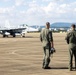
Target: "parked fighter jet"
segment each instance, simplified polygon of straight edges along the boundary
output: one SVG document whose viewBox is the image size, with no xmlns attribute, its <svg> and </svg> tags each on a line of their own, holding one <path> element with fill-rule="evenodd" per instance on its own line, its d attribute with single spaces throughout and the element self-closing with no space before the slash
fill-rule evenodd
<svg viewBox="0 0 76 75">
<path fill-rule="evenodd" d="M 26 32 L 39 32 L 39 28 L 34 28 L 30 26 L 27 26 L 26 30 L 28 31 Z"/>
<path fill-rule="evenodd" d="M 9 37 L 7 36 L 12 35 L 14 37 L 16 37 L 16 34 L 19 34 L 23 37 L 25 37 L 26 27 L 11 27 L 8 20 L 7 19 L 4 26 L 0 26 L 0 34 L 2 34 L 4 38 L 5 37 Z"/>
</svg>

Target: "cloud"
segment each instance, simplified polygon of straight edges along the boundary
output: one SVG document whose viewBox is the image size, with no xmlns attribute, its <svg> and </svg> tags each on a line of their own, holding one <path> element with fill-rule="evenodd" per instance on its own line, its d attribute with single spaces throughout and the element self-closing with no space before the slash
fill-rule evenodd
<svg viewBox="0 0 76 75">
<path fill-rule="evenodd" d="M 42 23 L 42 24 L 47 21 L 55 22 L 58 21 L 70 21 L 71 22 L 72 21 L 76 21 L 73 19 L 71 20 L 71 18 L 75 18 L 76 17 L 75 12 L 76 14 L 76 8 L 75 7 L 76 3 L 75 2 L 67 4 L 68 3 L 63 3 L 59 4 L 56 2 L 50 2 L 46 5 L 45 6 L 41 6 L 38 4 L 37 4 L 36 0 L 35 2 L 30 2 L 28 6 L 29 6 L 29 10 L 28 8 L 27 11 L 21 11 L 20 15 L 26 18 L 23 18 L 23 21 L 29 24 L 37 24 L 35 23 L 39 24 Z"/>
<path fill-rule="evenodd" d="M 42 0 L 43 2 L 47 2 L 51 0 Z"/>
<path fill-rule="evenodd" d="M 43 9 L 46 13 L 53 12 L 56 8 L 57 4 L 53 2 L 51 2 L 46 6 L 42 7 Z"/>
<path fill-rule="evenodd" d="M 52 0 L 54 1 L 63 2 L 65 0 Z"/>
<path fill-rule="evenodd" d="M 48 2 L 50 3 L 46 6 L 42 7 L 43 9 L 46 13 L 47 15 L 48 13 L 50 17 L 50 14 L 54 15 L 54 14 L 58 15 L 59 14 L 63 16 L 63 14 L 69 15 L 66 13 L 71 13 L 71 11 L 74 11 L 76 3 L 75 2 L 73 3 L 68 3 L 70 4 L 65 3 L 59 4 L 55 2 Z"/>
<path fill-rule="evenodd" d="M 63 2 L 65 0 L 41 0 L 44 2 Z"/>
<path fill-rule="evenodd" d="M 11 7 L 0 7 L 0 14 L 3 14 L 6 13 L 4 14 L 9 13 L 13 12 L 14 8 L 13 6 Z"/>
<path fill-rule="evenodd" d="M 21 6 L 24 2 L 24 0 L 15 0 L 15 5 L 17 6 Z"/>
<path fill-rule="evenodd" d="M 5 2 L 11 1 L 9 0 L 2 0 Z"/>
<path fill-rule="evenodd" d="M 1 16 L 3 20 L 4 17 L 6 19 L 7 18 L 11 20 L 13 24 L 14 23 L 19 23 L 17 24 L 26 23 L 30 25 L 33 24 L 43 24 L 47 21 L 53 22 L 60 21 L 75 21 L 76 17 L 76 2 L 74 2 L 68 3 L 62 0 L 41 0 L 43 1 L 39 0 L 26 0 L 28 1 L 24 0 L 14 0 L 15 2 L 16 3 L 12 2 L 15 3 L 10 7 L 0 7 L 0 18 Z M 1 21 L 1 17 L 0 19 Z"/>
<path fill-rule="evenodd" d="M 0 8 L 0 13 L 2 14 L 10 12 L 9 8 Z"/>
</svg>

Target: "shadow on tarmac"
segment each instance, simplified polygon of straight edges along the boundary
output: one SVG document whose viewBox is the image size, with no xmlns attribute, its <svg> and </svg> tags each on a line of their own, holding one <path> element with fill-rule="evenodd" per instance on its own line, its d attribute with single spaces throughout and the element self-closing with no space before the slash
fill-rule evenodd
<svg viewBox="0 0 76 75">
<path fill-rule="evenodd" d="M 68 69 L 68 67 L 51 67 L 51 69 Z"/>
<path fill-rule="evenodd" d="M 51 67 L 51 69 L 68 69 L 69 71 L 69 68 L 67 67 Z M 72 71 L 76 71 L 74 67 L 73 66 Z"/>
</svg>

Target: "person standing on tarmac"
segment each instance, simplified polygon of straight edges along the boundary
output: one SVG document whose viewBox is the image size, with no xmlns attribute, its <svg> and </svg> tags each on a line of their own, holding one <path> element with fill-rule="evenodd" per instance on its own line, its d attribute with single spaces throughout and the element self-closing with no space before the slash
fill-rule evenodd
<svg viewBox="0 0 76 75">
<path fill-rule="evenodd" d="M 50 26 L 50 23 L 48 22 L 46 22 L 46 27 L 43 29 L 42 30 L 40 34 L 40 39 L 42 43 L 44 52 L 44 56 L 42 68 L 45 69 L 49 69 L 50 67 L 49 68 L 50 58 L 51 53 L 50 55 L 50 49 L 53 48 L 54 48 L 53 38 L 52 31 L 49 30 Z"/>
<path fill-rule="evenodd" d="M 76 69 L 76 35 L 75 24 L 72 24 L 71 27 L 71 31 L 69 32 L 68 33 L 65 39 L 67 43 L 69 46 L 69 70 L 72 71 L 73 67 L 73 56 L 74 54 L 75 62 L 75 71 Z"/>
</svg>

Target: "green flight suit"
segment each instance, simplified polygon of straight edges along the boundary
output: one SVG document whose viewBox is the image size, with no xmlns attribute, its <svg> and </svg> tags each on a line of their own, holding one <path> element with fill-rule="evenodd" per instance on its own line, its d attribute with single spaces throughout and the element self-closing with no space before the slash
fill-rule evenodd
<svg viewBox="0 0 76 75">
<path fill-rule="evenodd" d="M 66 39 L 66 40 L 69 45 L 69 69 L 72 70 L 73 64 L 73 55 L 75 59 L 75 70 L 76 68 L 76 31 L 74 30 L 73 30 L 67 34 Z"/>
<path fill-rule="evenodd" d="M 44 30 L 43 28 L 40 34 L 40 40 L 41 40 L 44 52 L 43 67 L 46 68 L 47 68 L 50 62 L 50 55 L 51 43 L 53 40 L 52 33 L 49 29 L 45 28 Z"/>
</svg>

